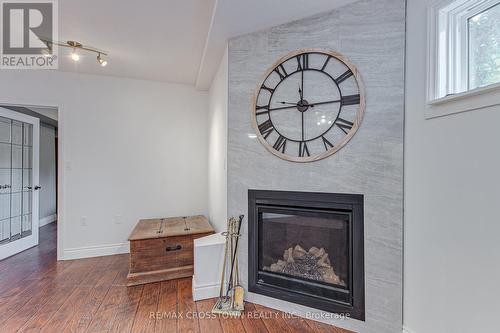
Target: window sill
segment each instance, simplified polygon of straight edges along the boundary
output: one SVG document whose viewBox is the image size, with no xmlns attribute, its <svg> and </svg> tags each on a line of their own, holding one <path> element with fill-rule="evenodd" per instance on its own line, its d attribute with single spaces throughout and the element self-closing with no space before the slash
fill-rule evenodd
<svg viewBox="0 0 500 333">
<path fill-rule="evenodd" d="M 500 83 L 499 83 L 457 94 L 447 96 L 427 102 L 427 105 L 425 115 L 426 119 L 434 118 L 469 111 L 481 109 L 496 105 L 500 105 Z"/>
</svg>

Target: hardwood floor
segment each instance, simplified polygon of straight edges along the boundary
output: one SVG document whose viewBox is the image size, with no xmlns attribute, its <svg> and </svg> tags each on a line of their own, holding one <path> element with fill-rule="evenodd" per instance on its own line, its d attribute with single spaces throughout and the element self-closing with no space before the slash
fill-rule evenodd
<svg viewBox="0 0 500 333">
<path fill-rule="evenodd" d="M 301 318 L 295 317 L 258 305 L 247 303 L 245 314 L 240 318 L 224 318 L 215 316 L 209 313 L 215 301 L 214 299 L 193 302 L 191 295 L 191 282 L 190 278 L 126 287 L 126 277 L 128 269 L 128 255 L 121 255 L 57 262 L 56 257 L 56 224 L 52 223 L 40 229 L 40 245 L 0 262 L 0 332 L 151 332 L 231 332 L 319 332 L 348 333 L 348 331 Z"/>
</svg>

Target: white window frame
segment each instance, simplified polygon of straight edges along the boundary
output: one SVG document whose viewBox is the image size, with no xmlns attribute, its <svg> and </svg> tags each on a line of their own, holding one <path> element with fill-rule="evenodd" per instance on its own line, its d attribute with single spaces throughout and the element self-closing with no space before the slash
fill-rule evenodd
<svg viewBox="0 0 500 333">
<path fill-rule="evenodd" d="M 432 118 L 454 113 L 478 109 L 500 104 L 500 83 L 490 85 L 469 90 L 469 62 L 468 19 L 498 4 L 500 0 L 441 0 L 436 5 L 429 8 L 428 17 L 428 60 L 427 99 L 426 118 Z"/>
</svg>

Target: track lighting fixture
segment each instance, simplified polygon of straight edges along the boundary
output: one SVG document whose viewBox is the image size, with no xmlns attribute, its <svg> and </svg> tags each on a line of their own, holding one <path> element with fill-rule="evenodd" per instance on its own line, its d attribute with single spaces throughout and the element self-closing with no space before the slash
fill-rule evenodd
<svg viewBox="0 0 500 333">
<path fill-rule="evenodd" d="M 51 40 L 46 40 L 42 39 L 40 40 L 47 45 L 47 49 L 42 51 L 42 54 L 46 54 L 50 56 L 53 45 L 55 45 L 63 47 L 72 48 L 71 59 L 76 62 L 80 61 L 81 55 L 80 57 L 79 51 L 85 51 L 92 52 L 97 54 L 97 62 L 100 66 L 105 67 L 108 63 L 107 59 L 104 58 L 109 55 L 101 50 L 88 46 L 86 46 L 79 42 L 75 41 L 60 42 Z"/>
</svg>

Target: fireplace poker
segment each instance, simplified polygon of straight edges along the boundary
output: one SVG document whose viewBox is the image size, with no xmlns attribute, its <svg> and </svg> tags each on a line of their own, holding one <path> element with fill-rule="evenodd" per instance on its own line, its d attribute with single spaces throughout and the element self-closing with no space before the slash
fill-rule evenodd
<svg viewBox="0 0 500 333">
<path fill-rule="evenodd" d="M 231 256 L 231 267 L 229 280 L 229 284 L 227 288 L 227 292 L 226 295 L 228 295 L 233 286 L 232 280 L 233 276 L 233 270 L 235 261 L 235 257 L 237 254 L 237 250 L 238 246 L 239 236 L 244 215 L 240 215 L 239 217 L 238 226 L 238 230 L 236 235 L 236 240 L 234 250 L 234 255 Z"/>
<path fill-rule="evenodd" d="M 243 311 L 244 309 L 244 291 L 243 287 L 239 284 L 239 270 L 238 257 L 236 253 L 235 270 L 235 281 L 233 289 L 233 301 L 232 308 L 237 309 L 235 310 Z"/>
<path fill-rule="evenodd" d="M 224 259 L 221 277 L 220 294 L 219 298 L 221 299 L 223 296 L 224 288 L 226 265 L 228 250 L 229 234 L 231 222 L 231 219 L 229 219 L 227 225 L 227 230 L 226 232 L 222 232 L 222 235 L 225 236 L 225 244 Z M 219 304 L 219 308 L 223 307 L 221 306 L 223 305 Z"/>
</svg>

